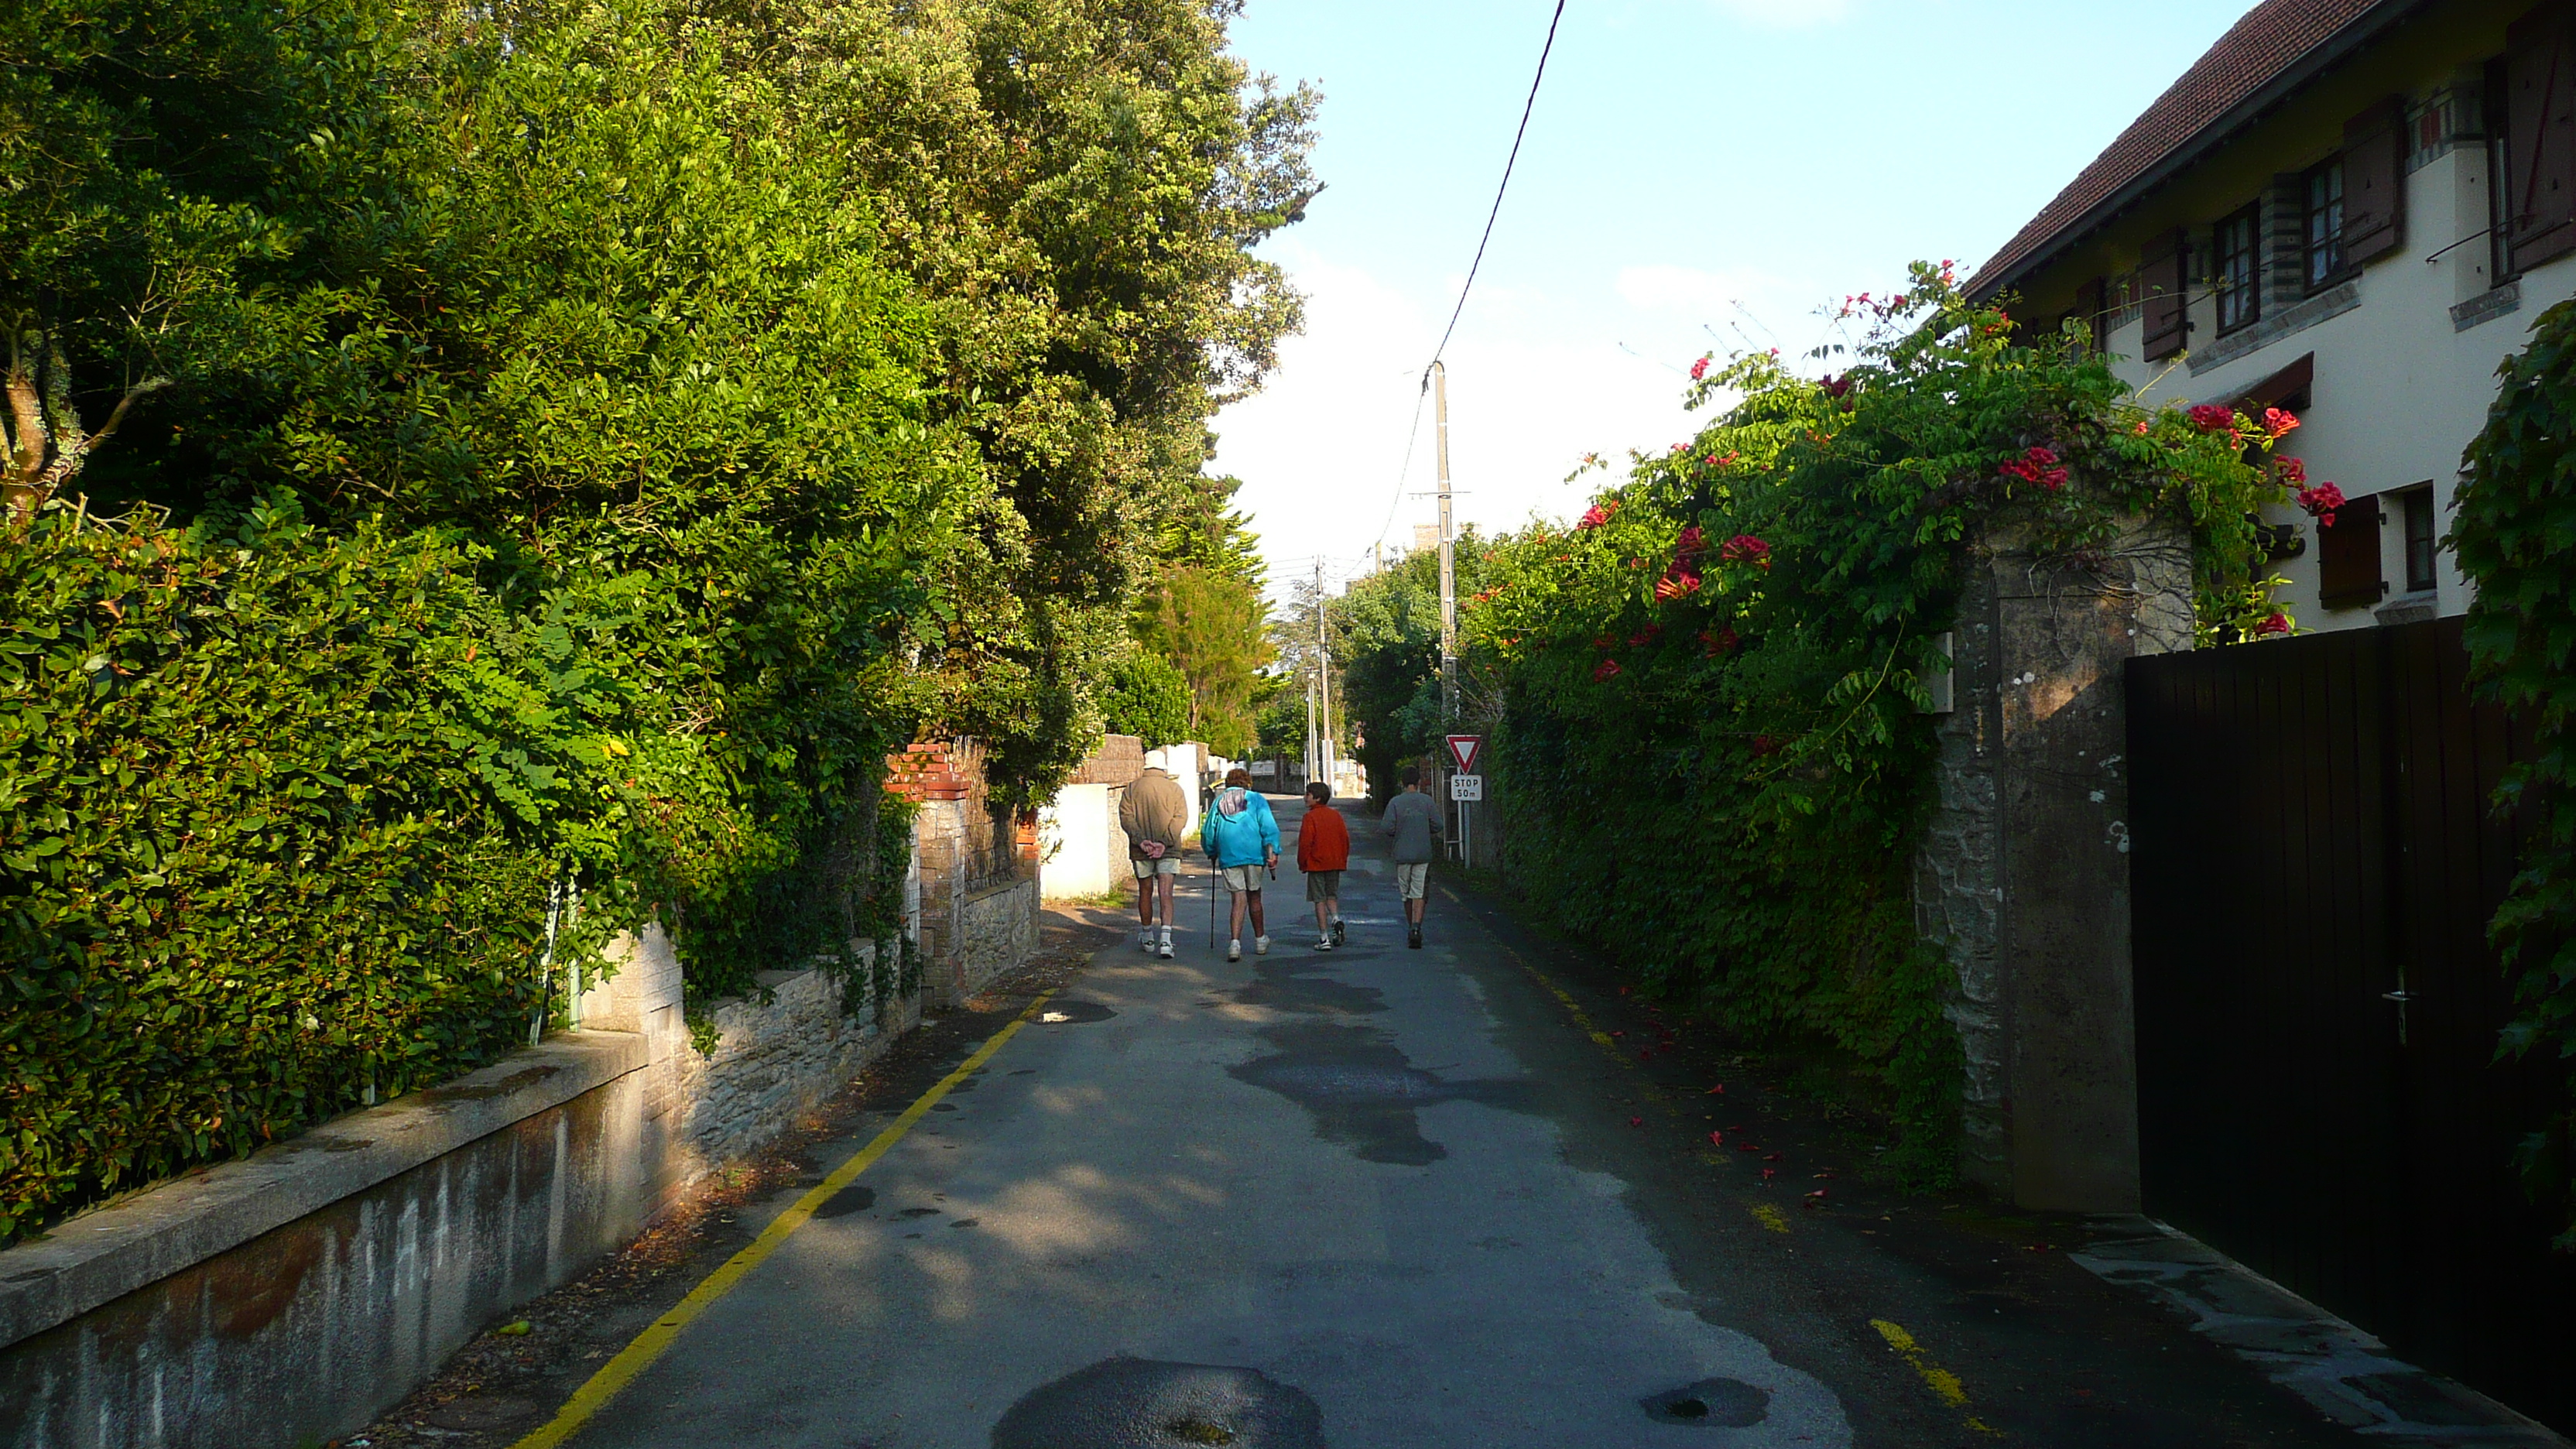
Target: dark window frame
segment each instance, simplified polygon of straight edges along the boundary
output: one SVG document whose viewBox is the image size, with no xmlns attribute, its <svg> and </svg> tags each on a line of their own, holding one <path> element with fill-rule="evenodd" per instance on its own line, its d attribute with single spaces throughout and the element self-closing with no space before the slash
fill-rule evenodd
<svg viewBox="0 0 2576 1449">
<path fill-rule="evenodd" d="M 2340 283 L 2351 271 L 2342 254 L 2343 209 L 2343 159 L 2340 153 L 2303 171 L 2301 180 L 2303 279 L 2305 292 L 2312 295 Z"/>
<path fill-rule="evenodd" d="M 2218 333 L 2222 336 L 2238 331 L 2262 319 L 2261 292 L 2262 230 L 2261 206 L 2258 200 L 2219 220 L 2213 232 L 2213 275 Z"/>
<path fill-rule="evenodd" d="M 2434 491 L 2429 485 L 2403 491 L 2399 499 L 2402 524 L 2403 569 L 2406 591 L 2412 595 L 2438 590 L 2438 551 L 2439 531 Z"/>
</svg>

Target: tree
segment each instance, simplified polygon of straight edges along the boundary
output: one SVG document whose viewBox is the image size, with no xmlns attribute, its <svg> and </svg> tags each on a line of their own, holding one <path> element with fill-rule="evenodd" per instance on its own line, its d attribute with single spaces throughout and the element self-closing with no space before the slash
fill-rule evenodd
<svg viewBox="0 0 2576 1449">
<path fill-rule="evenodd" d="M 1192 699 L 1189 683 L 1179 669 L 1159 654 L 1137 647 L 1111 667 L 1103 687 L 1105 722 L 1109 732 L 1137 736 L 1148 750 L 1190 738 Z"/>
<path fill-rule="evenodd" d="M 1171 661 L 1190 685 L 1190 732 L 1220 754 L 1237 757 L 1248 753 L 1256 740 L 1251 706 L 1255 675 L 1271 660 L 1273 652 L 1266 636 L 1266 611 L 1256 580 L 1207 568 L 1187 566 L 1170 571 L 1146 596 L 1135 621 L 1139 641 Z"/>
</svg>

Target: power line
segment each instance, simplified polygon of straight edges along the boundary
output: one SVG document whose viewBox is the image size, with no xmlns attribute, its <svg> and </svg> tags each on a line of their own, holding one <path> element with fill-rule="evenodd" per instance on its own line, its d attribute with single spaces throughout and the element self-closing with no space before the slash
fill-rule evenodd
<svg viewBox="0 0 2576 1449">
<path fill-rule="evenodd" d="M 1493 205 L 1455 309 L 1432 360 L 1435 364 L 1440 360 L 1459 320 L 1494 229 L 1529 122 L 1566 0 L 1558 0 L 1521 118 Z"/>
<path fill-rule="evenodd" d="M 1409 474 L 1410 460 L 1418 441 L 1421 416 L 1430 383 L 1430 368 L 1440 362 L 1459 322 L 1499 216 L 1534 107 L 1566 2 L 1558 0 L 1542 47 L 1542 51 L 1489 216 L 1453 312 L 1417 389 L 1417 402 L 1409 427 L 1405 454 L 1388 512 L 1375 542 L 1382 544 L 1404 497 L 1404 483 Z"/>
</svg>

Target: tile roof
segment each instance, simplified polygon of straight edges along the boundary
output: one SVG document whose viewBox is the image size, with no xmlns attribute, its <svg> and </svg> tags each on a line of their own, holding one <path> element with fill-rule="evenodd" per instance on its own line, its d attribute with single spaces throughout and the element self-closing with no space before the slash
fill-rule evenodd
<svg viewBox="0 0 2576 1449">
<path fill-rule="evenodd" d="M 2263 0 L 2245 15 L 1974 276 L 1969 291 L 1981 296 L 2000 288 L 2085 222 L 2100 207 L 2257 94 L 2352 23 L 2396 0 Z"/>
</svg>

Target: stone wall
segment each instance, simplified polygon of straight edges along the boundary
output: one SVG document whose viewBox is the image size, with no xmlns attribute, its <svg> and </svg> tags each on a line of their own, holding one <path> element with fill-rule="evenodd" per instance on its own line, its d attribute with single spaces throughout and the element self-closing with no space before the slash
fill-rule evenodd
<svg viewBox="0 0 2576 1449">
<path fill-rule="evenodd" d="M 981 745 L 970 739 L 914 745 L 890 760 L 889 788 L 919 802 L 914 831 L 917 878 L 917 932 L 931 1004 L 950 1009 L 983 991 L 999 974 L 1034 951 L 1039 908 L 1038 813 L 1020 813 L 991 803 Z"/>
<path fill-rule="evenodd" d="M 771 972 L 768 999 L 719 1002 L 710 1013 L 720 1036 L 711 1056 L 696 1052 L 683 1016 L 678 963 L 658 926 L 619 943 L 620 972 L 583 993 L 581 1028 L 449 1084 L 349 1115 L 247 1158 L 166 1182 L 64 1222 L 42 1238 L 0 1252 L 0 1443 L 22 1449 L 287 1449 L 344 1436 L 401 1399 L 474 1336 L 631 1238 L 693 1181 L 777 1137 L 919 1019 L 919 995 L 842 1012 L 838 979 L 822 971 Z M 858 943 L 863 965 L 880 949 Z"/>
<path fill-rule="evenodd" d="M 1953 644 L 1952 711 L 1941 723 L 1936 807 L 1917 859 L 1915 901 L 1923 935 L 1947 952 L 1957 977 L 1949 1012 L 1966 1054 L 1965 1173 L 2019 1206 L 2082 1211 L 2138 1210 L 2135 1048 L 2130 974 L 2126 738 L 2121 666 L 2127 657 L 2192 647 L 2190 540 L 2178 521 L 2131 520 L 2113 547 L 2093 562 L 2035 558 L 2012 537 L 1986 540 L 1970 552 Z"/>
</svg>

